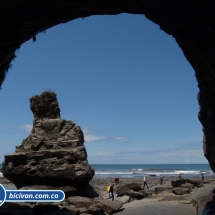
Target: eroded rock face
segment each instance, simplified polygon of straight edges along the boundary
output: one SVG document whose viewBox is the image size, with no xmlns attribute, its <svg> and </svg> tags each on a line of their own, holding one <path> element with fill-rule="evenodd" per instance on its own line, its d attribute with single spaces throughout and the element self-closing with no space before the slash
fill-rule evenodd
<svg viewBox="0 0 215 215">
<path fill-rule="evenodd" d="M 41 94 L 42 95 L 37 95 L 30 98 L 30 107 L 34 115 L 35 120 L 36 119 L 45 118 L 50 118 L 54 119 L 56 118 L 60 118 L 60 110 L 56 96 L 57 95 L 53 92 L 48 92 L 46 91 Z"/>
<path fill-rule="evenodd" d="M 72 186 L 78 188 L 88 184 L 88 182 L 94 177 L 94 171 L 88 163 L 86 150 L 84 146 L 84 136 L 81 128 L 71 121 L 64 120 L 59 118 L 59 109 L 55 93 L 46 92 L 44 97 L 44 93 L 40 96 L 36 96 L 36 99 L 43 101 L 44 98 L 52 97 L 55 95 L 55 101 L 53 99 L 46 100 L 46 106 L 44 109 L 40 104 L 40 114 L 38 114 L 38 109 L 34 105 L 34 98 L 31 98 L 31 109 L 34 114 L 34 121 L 33 128 L 29 136 L 25 139 L 23 141 L 21 145 L 16 147 L 15 153 L 6 155 L 3 163 L 2 172 L 5 177 L 15 184 L 17 188 L 25 186 L 41 185 L 56 186 Z M 49 105 L 54 108 L 50 110 L 47 108 Z M 38 103 L 36 102 L 37 107 L 38 107 Z M 57 118 L 53 118 L 54 115 Z"/>
</svg>

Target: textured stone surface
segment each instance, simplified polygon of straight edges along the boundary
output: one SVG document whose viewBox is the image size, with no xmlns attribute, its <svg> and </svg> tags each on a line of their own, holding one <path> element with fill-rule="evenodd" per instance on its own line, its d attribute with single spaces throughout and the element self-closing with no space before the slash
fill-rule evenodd
<svg viewBox="0 0 215 215">
<path fill-rule="evenodd" d="M 94 215 L 104 215 L 103 204 L 99 203 L 98 203 L 91 205 L 88 210 L 88 213 Z"/>
<path fill-rule="evenodd" d="M 177 195 L 184 195 L 190 193 L 190 190 L 187 188 L 174 188 L 173 191 L 174 194 Z"/>
<path fill-rule="evenodd" d="M 83 207 L 88 208 L 92 203 L 93 205 L 93 200 L 90 198 L 79 196 L 72 196 L 67 199 L 67 200 L 70 205 L 74 205 L 78 208 L 82 208 Z"/>
<path fill-rule="evenodd" d="M 177 180 L 173 180 L 171 181 L 171 185 L 174 187 L 178 187 L 182 185 L 182 184 L 189 183 L 197 187 L 201 187 L 203 185 L 203 181 L 201 180 L 196 180 L 184 179 L 181 179 Z"/>
<path fill-rule="evenodd" d="M 103 211 L 108 214 L 111 214 L 117 212 L 124 204 L 123 202 L 115 200 L 116 201 L 97 200 L 99 201 L 95 201 L 96 203 L 104 205 L 103 206 Z"/>
<path fill-rule="evenodd" d="M 145 197 L 146 195 L 147 197 L 147 195 L 144 190 L 142 190 L 141 186 L 135 183 L 129 183 L 131 184 L 121 185 L 123 186 L 118 186 L 116 187 L 116 191 L 117 197 L 128 196 L 132 199 L 141 199 Z M 137 192 L 133 191 L 135 190 L 139 192 Z"/>
<path fill-rule="evenodd" d="M 143 189 L 142 188 L 139 184 L 135 183 L 131 183 L 123 185 L 134 191 L 138 191 Z"/>
<path fill-rule="evenodd" d="M 194 186 L 195 185 L 188 183 L 184 183 L 186 184 L 182 184 L 181 187 L 184 188 L 188 188 L 190 192 L 191 192 Z"/>
<path fill-rule="evenodd" d="M 124 186 L 117 186 L 116 191 L 117 196 L 122 197 L 120 196 L 126 195 L 127 192 L 131 191 L 131 189 L 123 185 Z"/>
<path fill-rule="evenodd" d="M 35 117 L 33 128 L 29 136 L 25 139 L 23 141 L 21 145 L 16 147 L 15 153 L 6 155 L 3 163 L 2 170 L 3 176 L 15 184 L 17 188 L 38 185 L 44 185 L 58 187 L 74 186 L 73 190 L 82 188 L 94 177 L 94 171 L 88 163 L 86 150 L 84 146 L 84 136 L 80 127 L 73 122 L 58 118 L 48 118 L 54 116 L 59 117 L 59 110 L 57 101 L 50 99 L 50 103 L 47 103 L 45 108 L 40 108 L 49 115 L 43 114 L 41 110 L 39 115 L 33 112 Z M 43 98 L 44 92 L 41 96 L 37 96 L 37 99 L 43 97 L 42 100 L 47 98 L 49 93 L 52 97 L 52 93 L 47 92 L 47 96 Z M 54 102 L 54 111 L 48 109 L 48 104 L 52 107 Z M 34 111 L 36 109 L 32 107 L 32 98 L 31 101 L 31 107 Z M 72 189 L 69 189 L 72 193 Z"/>
<path fill-rule="evenodd" d="M 46 91 L 41 94 L 42 95 L 37 95 L 30 98 L 30 107 L 34 115 L 34 118 L 51 118 L 55 119 L 56 118 L 60 118 L 60 110 L 57 99 L 57 95 L 53 92 Z"/>
<path fill-rule="evenodd" d="M 172 194 L 172 187 L 170 186 L 157 186 L 155 189 L 155 193 L 157 194 L 161 193 L 165 191 L 166 192 L 171 192 Z"/>
<path fill-rule="evenodd" d="M 215 45 L 214 41 L 215 33 L 215 4 L 214 0 L 173 0 L 167 0 L 163 1 L 157 0 L 129 0 L 125 1 L 105 0 L 101 1 L 93 0 L 84 0 L 80 1 L 72 0 L 68 1 L 54 0 L 56 1 L 49 0 L 39 1 L 28 0 L 10 1 L 0 0 L 0 66 L 0 86 L 5 78 L 6 73 L 11 66 L 11 62 L 15 57 L 15 51 L 26 41 L 33 38 L 33 41 L 36 41 L 36 35 L 56 25 L 70 21 L 79 18 L 87 17 L 93 15 L 114 15 L 122 13 L 143 14 L 151 21 L 159 25 L 160 29 L 166 33 L 173 36 L 189 62 L 194 69 L 199 89 L 198 98 L 200 109 L 198 117 L 203 126 L 204 138 L 204 153 L 210 164 L 213 171 L 215 172 L 215 79 Z"/>
<path fill-rule="evenodd" d="M 123 202 L 125 204 L 131 201 L 131 197 L 127 196 L 121 196 L 123 197 L 118 197 L 114 198 L 117 199 L 119 201 Z"/>
</svg>

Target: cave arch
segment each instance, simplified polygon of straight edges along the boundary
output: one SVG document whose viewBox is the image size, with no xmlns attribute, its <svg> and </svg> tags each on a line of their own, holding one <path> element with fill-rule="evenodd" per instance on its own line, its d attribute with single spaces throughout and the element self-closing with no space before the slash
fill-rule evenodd
<svg viewBox="0 0 215 215">
<path fill-rule="evenodd" d="M 93 15 L 114 15 L 122 13 L 143 14 L 151 21 L 159 25 L 162 30 L 173 36 L 178 44 L 181 48 L 185 56 L 192 66 L 194 68 L 199 88 L 198 100 L 200 105 L 199 119 L 203 126 L 204 136 L 204 153 L 210 164 L 213 171 L 215 171 L 215 101 L 215 73 L 215 45 L 214 41 L 215 31 L 215 17 L 214 12 L 215 6 L 215 2 L 211 0 L 199 1 L 178 0 L 174 1 L 170 0 L 163 2 L 156 0 L 146 1 L 148 0 L 131 0 L 123 1 L 105 0 L 101 1 L 95 0 L 83 0 L 79 1 L 73 0 L 54 0 L 40 0 L 36 1 L 22 0 L 10 0 L 6 1 L 2 0 L 0 2 L 0 66 L 0 87 L 4 80 L 6 73 L 10 67 L 12 61 L 15 57 L 15 51 L 26 41 L 32 38 L 36 41 L 36 34 L 46 30 L 56 25 L 70 21 L 81 17 L 85 17 Z"/>
</svg>

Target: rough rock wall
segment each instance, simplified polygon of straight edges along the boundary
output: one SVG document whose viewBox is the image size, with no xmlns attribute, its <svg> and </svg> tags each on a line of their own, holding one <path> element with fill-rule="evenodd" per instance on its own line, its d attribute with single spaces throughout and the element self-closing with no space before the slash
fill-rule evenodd
<svg viewBox="0 0 215 215">
<path fill-rule="evenodd" d="M 24 42 L 32 38 L 36 42 L 36 34 L 40 32 L 44 31 L 53 26 L 62 23 L 81 17 L 86 17 L 92 15 L 105 15 L 110 14 L 114 15 L 122 13 L 143 14 L 150 20 L 159 25 L 162 30 L 174 37 L 176 41 L 183 51 L 185 56 L 195 70 L 199 88 L 198 100 L 200 105 L 199 119 L 203 126 L 204 136 L 204 152 L 214 172 L 215 172 L 215 85 L 215 5 L 215 0 L 167 0 L 163 1 L 159 0 L 105 0 L 101 1 L 95 0 L 36 0 L 0 0 L 0 86 L 5 78 L 6 71 L 10 68 L 11 61 L 15 58 L 15 52 L 20 46 Z"/>
</svg>

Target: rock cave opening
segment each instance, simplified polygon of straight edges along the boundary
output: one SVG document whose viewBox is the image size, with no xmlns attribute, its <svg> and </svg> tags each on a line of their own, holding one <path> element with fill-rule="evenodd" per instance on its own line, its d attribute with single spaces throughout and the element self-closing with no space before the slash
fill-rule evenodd
<svg viewBox="0 0 215 215">
<path fill-rule="evenodd" d="M 215 172 L 215 138 L 214 134 L 215 128 L 215 92 L 214 85 L 215 81 L 214 38 L 215 27 L 214 26 L 215 18 L 214 14 L 215 4 L 213 0 L 201 1 L 189 1 L 181 0 L 175 1 L 169 0 L 165 1 L 154 0 L 150 1 L 140 0 L 117 1 L 109 0 L 100 1 L 94 0 L 72 1 L 30 1 L 22 0 L 18 1 L 0 1 L 0 51 L 0 83 L 1 87 L 8 70 L 7 78 L 0 95 L 4 101 L 0 114 L 2 130 L 0 140 L 8 148 L 1 146 L 2 156 L 13 150 L 18 134 L 21 139 L 26 136 L 20 129 L 25 129 L 29 132 L 31 120 L 30 112 L 25 111 L 24 106 L 28 108 L 27 99 L 33 95 L 38 94 L 36 88 L 32 94 L 29 88 L 53 82 L 54 77 L 59 81 L 54 84 L 54 91 L 58 92 L 58 88 L 61 84 L 61 77 L 65 77 L 64 86 L 69 96 L 65 98 L 59 94 L 60 104 L 67 104 L 61 108 L 67 111 L 70 119 L 77 118 L 76 122 L 80 125 L 84 125 L 84 120 L 90 123 L 95 118 L 92 113 L 97 113 L 97 119 L 111 121 L 112 116 L 119 132 L 122 126 L 119 126 L 121 110 L 127 109 L 129 114 L 124 114 L 125 122 L 121 124 L 128 126 L 128 131 L 135 137 L 137 132 L 133 127 L 134 117 L 130 119 L 131 113 L 137 114 L 136 119 L 142 110 L 146 114 L 148 109 L 152 109 L 151 119 L 142 127 L 144 132 L 151 124 L 153 116 L 160 123 L 165 116 L 166 110 L 157 115 L 153 108 L 158 107 L 162 110 L 162 106 L 158 104 L 158 97 L 151 106 L 147 103 L 142 109 L 129 110 L 129 105 L 124 105 L 124 109 L 117 108 L 117 102 L 124 100 L 132 99 L 130 103 L 139 106 L 140 99 L 135 100 L 134 96 L 130 94 L 132 78 L 137 77 L 136 83 L 132 85 L 139 91 L 137 81 L 146 79 L 134 72 L 134 67 L 130 76 L 116 76 L 116 70 L 111 70 L 109 66 L 104 66 L 105 60 L 115 55 L 116 62 L 120 61 L 117 54 L 113 52 L 102 62 L 103 66 L 100 70 L 112 71 L 109 75 L 116 78 L 108 79 L 108 73 L 103 73 L 104 84 L 98 87 L 93 81 L 87 89 L 86 81 L 92 81 L 92 77 L 95 73 L 97 64 L 93 64 L 95 68 L 91 74 L 86 73 L 84 77 L 80 66 L 77 67 L 76 74 L 69 78 L 67 74 L 62 72 L 67 62 L 63 56 L 72 54 L 68 50 L 69 46 L 65 46 L 61 58 L 61 66 L 50 64 L 44 67 L 44 72 L 40 74 L 41 65 L 49 60 L 53 61 L 52 57 L 57 51 L 56 46 L 61 47 L 63 40 L 63 35 L 52 47 L 52 53 L 46 53 L 44 47 L 50 44 L 49 40 L 39 49 L 40 56 L 28 55 L 34 58 L 40 59 L 39 63 L 35 64 L 28 68 L 28 72 L 23 75 L 24 65 L 32 63 L 29 59 L 19 65 L 18 61 L 21 57 L 21 51 L 25 45 L 19 50 L 20 54 L 11 70 L 11 63 L 15 56 L 15 52 L 22 44 L 30 39 L 39 43 L 38 33 L 43 32 L 52 27 L 72 20 L 78 25 L 77 18 L 84 18 L 94 15 L 113 15 L 125 13 L 134 14 L 143 14 L 151 21 L 157 24 L 165 33 L 174 37 L 177 43 L 182 50 L 184 55 L 194 70 L 199 90 L 198 96 L 199 110 L 197 103 L 193 109 L 199 111 L 198 118 L 203 128 L 203 152 L 208 161 L 213 172 Z M 85 132 L 88 139 L 95 141 L 103 141 L 107 145 L 114 140 L 121 141 L 117 157 L 120 157 L 121 149 L 125 149 L 132 153 L 135 140 L 125 141 L 124 136 L 119 133 L 107 133 L 103 133 L 108 129 L 117 130 L 106 123 L 101 131 L 96 130 L 99 126 L 95 123 L 94 129 L 86 127 Z M 117 113 L 108 118 L 109 108 L 101 107 L 103 111 L 100 115 L 98 109 L 101 100 L 107 102 L 109 97 L 116 96 L 117 86 L 112 92 L 106 90 L 106 85 L 112 85 L 114 81 L 119 85 L 124 77 L 129 77 L 123 89 L 126 93 L 115 102 L 108 100 Z M 182 94 L 186 96 L 190 89 L 185 90 L 184 86 L 188 76 L 176 81 L 171 82 L 172 86 L 169 90 L 176 102 Z M 141 96 L 145 99 L 154 97 L 150 95 L 154 90 L 154 95 L 162 94 L 162 89 L 154 88 L 164 81 L 155 74 L 147 92 L 143 90 Z M 109 158 L 112 154 L 105 148 L 102 152 L 90 142 L 90 150 L 96 149 L 98 154 L 103 158 Z M 93 96 L 95 91 L 102 92 L 97 102 L 95 97 L 83 97 L 87 94 L 78 94 L 73 92 L 82 92 L 82 86 Z M 186 91 L 181 93 L 178 98 L 172 90 L 177 83 L 181 83 L 181 89 Z M 91 60 L 92 53 L 86 52 L 79 55 L 79 61 L 86 53 L 89 60 L 87 66 L 90 68 L 95 59 Z M 193 125 L 186 128 L 186 124 L 181 123 L 179 129 L 183 130 L 182 135 L 193 129 Z M 154 123 L 151 138 L 162 132 L 163 126 L 155 132 L 158 123 Z M 195 146 L 190 143 L 190 158 L 197 152 Z M 83 98 L 78 102 L 69 103 L 70 99 L 79 97 Z M 184 122 L 189 122 L 183 112 L 179 119 Z M 88 42 L 94 48 L 98 48 L 95 44 L 103 37 L 97 37 L 96 43 Z M 141 128 L 140 121 L 136 120 L 135 128 Z M 188 99 L 177 112 L 181 112 L 187 104 Z M 156 66 L 154 59 L 150 58 L 151 65 Z M 129 33 L 122 35 L 125 37 L 134 32 L 132 28 Z M 199 122 L 195 123 L 201 136 Z M 183 145 L 178 144 L 178 150 L 183 150 Z M 98 63 L 103 52 L 97 53 L 101 54 L 96 59 Z M 130 59 L 125 61 L 121 60 L 121 64 L 128 63 Z M 90 107 L 90 114 L 86 112 L 86 107 Z M 75 91 L 70 91 L 69 86 L 74 87 Z M 131 52 L 132 46 L 129 52 L 122 50 L 124 54 Z M 159 98 L 164 101 L 164 93 Z M 73 44 L 79 46 L 84 44 L 83 40 L 80 44 Z M 51 72 L 58 68 L 57 74 Z M 27 81 L 31 84 L 24 88 Z M 116 32 L 120 29 L 120 25 L 116 27 Z M 89 28 L 89 35 L 94 31 Z M 11 82 L 13 86 L 7 85 L 7 82 Z M 7 121 L 7 129 L 3 123 Z M 21 85 L 24 90 L 19 91 Z M 70 59 L 71 65 L 75 62 Z M 78 56 L 73 54 L 73 59 Z M 139 45 L 142 39 L 138 39 Z M 136 49 L 132 49 L 132 55 Z M 21 126 L 16 122 L 22 122 Z M 169 132 L 165 137 L 169 138 Z M 154 145 L 148 143 L 148 147 Z M 140 154 L 141 158 L 146 154 Z M 129 27 L 127 22 L 125 28 Z M 131 153 L 128 157 L 134 156 Z M 171 131 L 172 125 L 168 129 Z M 160 56 L 164 55 L 161 51 Z M 170 57 L 175 56 L 171 53 Z"/>
<path fill-rule="evenodd" d="M 17 58 L 3 86 L 2 95 L 9 92 L 12 98 L 18 93 L 23 100 L 46 89 L 54 90 L 58 95 L 63 112 L 63 118 L 70 118 L 85 128 L 85 134 L 87 141 L 86 146 L 91 164 L 99 162 L 101 157 L 106 158 L 105 163 L 114 162 L 118 163 L 122 162 L 120 152 L 122 157 L 132 163 L 148 162 L 172 162 L 164 157 L 156 160 L 150 156 L 141 161 L 145 149 L 149 155 L 159 151 L 166 155 L 173 156 L 168 151 L 170 146 L 172 153 L 179 151 L 175 162 L 205 162 L 205 158 L 200 155 L 202 148 L 202 137 L 201 126 L 196 117 L 199 109 L 196 98 L 198 90 L 193 70 L 173 38 L 161 30 L 158 25 L 151 22 L 142 15 L 132 15 L 125 14 L 116 16 L 97 16 L 80 19 L 49 29 L 46 33 L 38 34 L 36 44 L 31 40 L 26 43 L 16 52 Z M 22 122 L 30 127 L 32 116 L 26 103 L 24 112 L 22 106 L 18 104 L 16 116 L 21 114 L 20 118 L 26 118 L 28 123 Z M 137 124 L 136 130 L 129 136 L 125 134 L 131 124 Z M 14 107 L 18 100 L 9 99 L 7 106 Z M 191 147 L 198 151 L 198 154 L 190 159 Z M 127 151 L 121 151 L 122 145 L 127 142 Z M 121 146 L 115 151 L 111 150 L 116 143 Z M 187 144 L 188 148 L 186 159 L 183 154 Z M 10 86 L 10 82 L 14 83 L 15 92 Z M 104 145 L 97 150 L 99 141 Z M 103 103 L 102 107 L 97 108 L 98 103 Z M 68 102 L 68 93 L 72 99 Z M 83 90 L 78 90 L 81 83 Z M 186 126 L 181 124 L 187 120 Z M 109 127 L 103 125 L 106 121 Z M 114 102 L 114 97 L 119 98 Z M 189 88 L 190 94 L 186 93 Z M 157 121 L 163 122 L 158 125 Z M 107 150 L 106 144 L 110 145 Z M 135 147 L 128 145 L 132 143 Z M 139 147 L 143 149 L 140 153 Z M 98 129 L 102 124 L 103 128 Z M 133 59 L 133 55 L 138 56 Z M 139 114 L 129 114 L 135 112 Z"/>
</svg>

